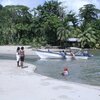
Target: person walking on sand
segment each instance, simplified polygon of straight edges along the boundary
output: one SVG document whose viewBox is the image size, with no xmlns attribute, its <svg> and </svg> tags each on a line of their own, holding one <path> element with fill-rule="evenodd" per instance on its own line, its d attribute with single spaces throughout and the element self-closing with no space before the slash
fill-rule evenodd
<svg viewBox="0 0 100 100">
<path fill-rule="evenodd" d="M 21 47 L 20 54 L 20 64 L 23 69 L 23 64 L 25 56 L 24 47 Z"/>
<path fill-rule="evenodd" d="M 17 66 L 18 67 L 20 67 L 19 63 L 20 59 L 20 47 L 17 47 L 16 54 Z"/>
</svg>

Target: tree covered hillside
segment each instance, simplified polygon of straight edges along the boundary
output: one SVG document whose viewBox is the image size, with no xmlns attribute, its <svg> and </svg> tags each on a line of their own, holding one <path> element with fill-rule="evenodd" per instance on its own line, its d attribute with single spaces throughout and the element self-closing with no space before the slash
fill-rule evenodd
<svg viewBox="0 0 100 100">
<path fill-rule="evenodd" d="M 100 48 L 100 9 L 97 9 L 94 4 L 89 4 L 85 5 L 79 9 L 79 13 L 78 16 L 75 12 L 71 11 L 67 12 L 63 6 L 61 6 L 62 2 L 54 1 L 56 0 L 50 0 L 52 1 L 47 1 L 42 5 L 37 6 L 37 8 L 33 8 L 31 11 L 28 7 L 21 5 L 11 5 L 3 7 L 4 6 L 0 5 L 0 43 L 1 45 L 8 44 L 29 44 L 35 46 L 40 46 L 51 45 L 64 46 L 67 39 L 70 38 L 79 38 L 80 40 L 80 47 L 85 48 L 83 47 L 96 48 Z"/>
</svg>

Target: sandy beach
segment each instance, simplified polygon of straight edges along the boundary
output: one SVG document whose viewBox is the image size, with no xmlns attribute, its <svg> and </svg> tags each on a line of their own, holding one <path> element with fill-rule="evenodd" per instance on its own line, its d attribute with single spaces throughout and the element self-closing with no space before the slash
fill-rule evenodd
<svg viewBox="0 0 100 100">
<path fill-rule="evenodd" d="M 44 76 L 34 73 L 36 66 L 33 65 L 28 63 L 24 63 L 25 66 L 29 66 L 26 68 L 24 68 L 16 67 L 16 60 L 2 60 L 1 58 L 0 63 L 0 100 L 100 100 L 100 87 L 98 86 L 94 86 L 83 84 L 76 83 L 72 82 L 62 81 L 48 77 Z M 15 54 L 17 46 L 0 46 L 0 53 L 3 54 Z M 33 55 L 33 53 L 32 48 L 29 48 L 29 46 L 24 46 L 25 48 L 25 54 L 28 55 Z"/>
</svg>

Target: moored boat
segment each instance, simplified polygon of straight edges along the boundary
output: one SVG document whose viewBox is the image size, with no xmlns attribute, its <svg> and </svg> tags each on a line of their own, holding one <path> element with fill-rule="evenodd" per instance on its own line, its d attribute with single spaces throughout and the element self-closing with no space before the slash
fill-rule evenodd
<svg viewBox="0 0 100 100">
<path fill-rule="evenodd" d="M 87 59 L 91 57 L 92 56 L 87 53 L 84 53 L 80 51 L 77 51 L 75 54 L 74 52 L 72 56 L 71 52 L 66 52 L 62 51 L 58 52 L 53 52 L 49 50 L 47 51 L 37 50 L 36 53 L 41 59 L 77 59 L 75 60 L 82 59 Z"/>
<path fill-rule="evenodd" d="M 61 54 L 56 52 L 44 51 L 37 50 L 36 53 L 39 57 L 44 59 L 48 58 L 57 59 L 61 59 L 65 57 Z"/>
<path fill-rule="evenodd" d="M 92 56 L 94 55 L 92 55 L 87 51 L 89 50 L 84 50 L 80 48 L 74 47 L 70 47 L 70 52 L 66 54 L 66 59 L 87 59 L 91 57 Z M 71 53 L 72 53 L 72 54 L 71 55 Z"/>
<path fill-rule="evenodd" d="M 66 59 L 77 59 L 75 60 L 82 59 L 88 59 L 89 57 L 88 56 L 78 55 L 73 56 L 75 57 L 68 55 L 66 55 Z"/>
</svg>

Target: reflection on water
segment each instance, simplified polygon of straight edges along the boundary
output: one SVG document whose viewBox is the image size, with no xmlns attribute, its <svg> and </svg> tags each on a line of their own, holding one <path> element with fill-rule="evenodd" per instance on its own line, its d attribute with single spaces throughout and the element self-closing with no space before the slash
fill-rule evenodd
<svg viewBox="0 0 100 100">
<path fill-rule="evenodd" d="M 38 58 L 36 55 L 26 56 L 26 61 L 33 64 L 37 66 L 36 74 L 37 73 L 38 73 L 42 75 L 44 75 L 55 78 L 60 80 L 77 82 L 81 83 L 85 83 L 93 85 L 99 85 L 100 87 L 100 54 L 99 50 L 97 51 L 92 51 L 92 52 L 94 55 L 95 56 L 87 60 L 75 60 L 69 61 L 62 59 L 63 60 L 57 59 L 47 59 L 43 60 L 39 59 Z M 15 55 L 5 55 L 0 54 L 0 58 L 3 59 L 11 59 L 15 60 Z M 64 67 L 67 67 L 69 70 L 69 75 L 66 77 L 62 76 L 61 73 L 63 71 Z"/>
</svg>

